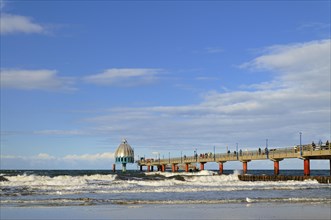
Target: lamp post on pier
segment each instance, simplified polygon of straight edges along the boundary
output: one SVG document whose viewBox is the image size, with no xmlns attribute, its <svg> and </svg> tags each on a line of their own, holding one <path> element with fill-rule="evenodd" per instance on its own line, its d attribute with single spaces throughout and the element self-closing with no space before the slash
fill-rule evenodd
<svg viewBox="0 0 331 220">
<path fill-rule="evenodd" d="M 238 153 L 238 143 L 236 143 L 236 152 L 237 160 L 239 160 Z"/>
<path fill-rule="evenodd" d="M 266 153 L 265 151 L 267 158 L 268 159 L 269 159 L 269 155 L 268 144 L 268 139 L 266 139 Z"/>
<path fill-rule="evenodd" d="M 216 157 L 215 152 L 215 145 L 213 148 L 214 152 L 213 156 L 214 158 L 214 162 L 216 160 L 215 155 Z"/>
<path fill-rule="evenodd" d="M 300 138 L 300 156 L 304 155 L 303 154 L 302 143 L 302 132 L 299 132 Z"/>
</svg>

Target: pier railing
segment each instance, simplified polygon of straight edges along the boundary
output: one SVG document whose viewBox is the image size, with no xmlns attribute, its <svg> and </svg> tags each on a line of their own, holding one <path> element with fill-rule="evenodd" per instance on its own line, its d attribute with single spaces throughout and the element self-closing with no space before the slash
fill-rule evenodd
<svg viewBox="0 0 331 220">
<path fill-rule="evenodd" d="M 143 166 L 148 165 L 155 166 L 159 165 L 176 164 L 204 163 L 209 162 L 215 162 L 238 161 L 265 160 L 267 159 L 271 160 L 278 161 L 289 158 L 298 158 L 305 159 L 303 158 L 316 159 L 331 159 L 331 149 L 330 145 L 321 145 L 317 146 L 309 145 L 296 146 L 285 148 L 277 148 L 252 150 L 248 151 L 248 150 L 236 152 L 227 153 L 207 154 L 188 156 L 176 157 L 164 159 L 146 159 L 144 158 L 137 161 L 138 165 L 142 165 Z"/>
</svg>

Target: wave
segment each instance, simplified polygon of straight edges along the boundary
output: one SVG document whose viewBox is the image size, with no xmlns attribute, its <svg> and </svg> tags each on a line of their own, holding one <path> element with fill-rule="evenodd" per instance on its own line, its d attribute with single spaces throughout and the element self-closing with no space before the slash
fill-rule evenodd
<svg viewBox="0 0 331 220">
<path fill-rule="evenodd" d="M 0 196 L 5 196 L 9 197 L 13 196 L 42 195 L 72 195 L 88 193 L 99 194 L 118 194 L 125 193 L 129 194 L 150 193 L 179 193 L 202 192 L 220 192 L 243 191 L 251 191 L 256 190 L 260 191 L 275 190 L 291 190 L 314 189 L 331 189 L 331 184 L 319 184 L 316 180 L 298 181 L 287 181 L 267 182 L 259 181 L 253 182 L 239 181 L 237 174 L 225 175 L 216 175 L 211 171 L 202 171 L 198 173 L 162 173 L 156 172 L 145 175 L 139 174 L 139 176 L 120 176 L 116 174 L 110 174 L 104 175 L 100 174 L 76 176 L 63 175 L 51 177 L 47 176 L 28 175 L 6 176 L 9 181 L 4 182 L 0 182 Z"/>
<path fill-rule="evenodd" d="M 117 176 L 116 174 L 114 175 L 111 174 L 107 175 L 103 175 L 97 174 L 93 175 L 75 176 L 64 175 L 60 176 L 53 177 L 45 176 L 32 175 L 28 175 L 24 174 L 26 175 L 9 176 L 5 176 L 9 181 L 5 182 L 1 182 L 0 186 L 5 185 L 14 186 L 19 185 L 17 186 L 22 186 L 26 185 L 30 186 L 39 185 L 50 186 L 73 185 L 83 185 L 89 183 L 91 183 L 101 181 L 105 182 L 106 181 L 110 182 L 115 180 Z"/>
</svg>

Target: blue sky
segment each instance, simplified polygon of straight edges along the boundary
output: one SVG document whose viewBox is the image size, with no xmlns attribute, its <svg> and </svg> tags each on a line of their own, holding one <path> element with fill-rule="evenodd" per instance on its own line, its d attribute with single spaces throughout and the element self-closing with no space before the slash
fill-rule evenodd
<svg viewBox="0 0 331 220">
<path fill-rule="evenodd" d="M 1 1 L 1 169 L 43 168 L 62 169 L 109 169 L 114 160 L 113 154 L 123 137 L 135 148 L 136 156 L 155 157 L 154 151 L 166 157 L 170 151 L 173 156 L 193 154 L 195 147 L 200 152 L 211 152 L 215 146 L 217 152 L 225 152 L 226 145 L 233 151 L 237 142 L 240 148 L 251 150 L 264 145 L 267 138 L 271 147 L 287 147 L 299 144 L 299 132 L 303 133 L 302 138 L 304 143 L 330 140 L 330 1 L 120 1 Z M 281 168 L 302 168 L 302 160 L 281 161 Z M 251 162 L 249 168 L 272 168 L 272 161 Z M 312 161 L 311 168 L 329 168 L 328 161 Z M 224 168 L 241 168 L 241 163 L 227 163 Z"/>
</svg>

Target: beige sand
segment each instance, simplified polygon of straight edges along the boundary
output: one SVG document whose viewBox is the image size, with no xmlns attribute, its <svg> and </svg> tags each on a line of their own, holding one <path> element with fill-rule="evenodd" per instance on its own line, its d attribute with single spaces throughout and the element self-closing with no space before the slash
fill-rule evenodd
<svg viewBox="0 0 331 220">
<path fill-rule="evenodd" d="M 87 206 L 65 207 L 1 207 L 0 219 L 331 219 L 331 209 L 330 204 L 317 205 L 301 204 L 302 203 L 280 204 L 271 203 L 265 204 L 253 204 L 224 204 L 192 205 L 129 205 Z"/>
</svg>

